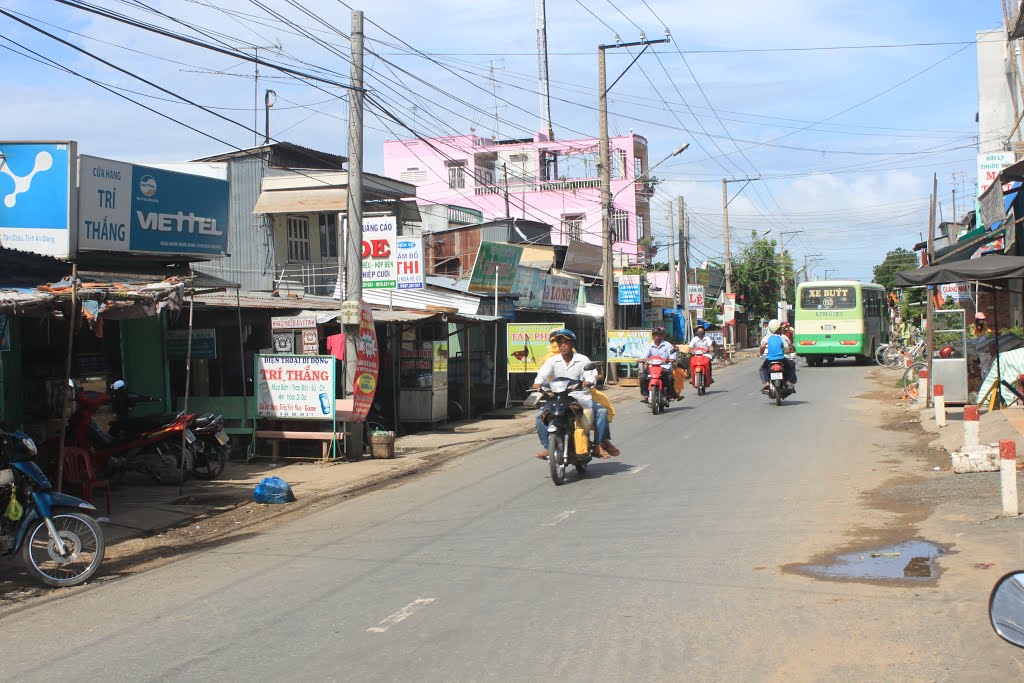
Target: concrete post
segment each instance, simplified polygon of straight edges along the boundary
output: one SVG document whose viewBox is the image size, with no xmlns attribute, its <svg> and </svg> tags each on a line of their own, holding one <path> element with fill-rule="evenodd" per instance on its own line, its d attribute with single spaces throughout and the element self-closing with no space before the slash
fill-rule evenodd
<svg viewBox="0 0 1024 683">
<path fill-rule="evenodd" d="M 963 451 L 971 451 L 977 449 L 980 444 L 980 408 L 976 405 L 966 405 L 964 409 L 964 434 Z"/>
<path fill-rule="evenodd" d="M 1007 439 L 999 442 L 1001 483 L 1001 497 L 1004 516 L 1019 516 L 1018 503 L 1015 441 Z"/>
<path fill-rule="evenodd" d="M 942 427 L 946 426 L 946 416 L 944 398 L 944 386 L 941 384 L 936 384 L 933 388 L 935 419 L 938 427 Z"/>
<path fill-rule="evenodd" d="M 929 378 L 927 369 L 922 369 L 919 373 L 918 396 L 919 401 L 923 398 L 925 406 L 927 405 L 927 401 L 929 394 Z"/>
</svg>

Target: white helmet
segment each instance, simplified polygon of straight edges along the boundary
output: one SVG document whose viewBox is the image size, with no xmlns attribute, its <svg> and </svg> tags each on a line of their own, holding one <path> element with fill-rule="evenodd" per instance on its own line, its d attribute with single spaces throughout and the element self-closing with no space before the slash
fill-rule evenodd
<svg viewBox="0 0 1024 683">
<path fill-rule="evenodd" d="M 780 321 L 776 319 L 772 319 L 768 324 L 768 332 L 772 334 L 777 333 L 781 325 Z"/>
</svg>

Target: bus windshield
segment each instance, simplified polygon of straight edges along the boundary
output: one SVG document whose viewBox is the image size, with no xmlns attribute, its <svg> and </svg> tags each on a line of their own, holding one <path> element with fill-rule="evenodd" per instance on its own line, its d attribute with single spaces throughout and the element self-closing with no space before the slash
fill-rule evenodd
<svg viewBox="0 0 1024 683">
<path fill-rule="evenodd" d="M 855 309 L 857 304 L 856 295 L 856 288 L 852 286 L 828 286 L 826 287 L 807 287 L 802 290 L 800 298 L 800 307 L 805 310 L 820 310 Z"/>
</svg>

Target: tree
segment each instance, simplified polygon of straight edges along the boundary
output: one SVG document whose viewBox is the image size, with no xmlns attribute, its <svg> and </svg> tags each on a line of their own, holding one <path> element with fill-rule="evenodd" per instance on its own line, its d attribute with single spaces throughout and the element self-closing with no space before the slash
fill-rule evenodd
<svg viewBox="0 0 1024 683">
<path fill-rule="evenodd" d="M 902 248 L 889 251 L 882 263 L 873 268 L 873 282 L 882 285 L 889 291 L 895 288 L 895 274 L 900 271 L 913 270 L 919 266 L 918 257 L 912 252 Z"/>
<path fill-rule="evenodd" d="M 790 256 L 777 253 L 778 242 L 763 237 L 759 237 L 756 232 L 751 232 L 751 242 L 733 259 L 732 276 L 732 287 L 737 296 L 737 301 L 746 307 L 748 314 L 754 318 L 775 318 L 777 314 L 777 303 L 780 299 L 783 273 L 787 284 L 787 301 L 794 301 L 794 281 L 793 262 Z"/>
</svg>

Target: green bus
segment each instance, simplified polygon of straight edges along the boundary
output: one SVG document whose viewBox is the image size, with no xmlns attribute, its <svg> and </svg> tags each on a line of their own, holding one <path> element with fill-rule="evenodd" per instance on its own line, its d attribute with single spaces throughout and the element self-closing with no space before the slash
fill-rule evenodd
<svg viewBox="0 0 1024 683">
<path fill-rule="evenodd" d="M 885 290 L 883 286 L 852 281 L 818 281 L 799 284 L 796 293 L 794 346 L 797 355 L 806 357 L 808 365 L 819 366 L 826 360 L 831 363 L 835 358 L 853 356 L 858 364 L 865 364 L 872 359 L 877 348 L 888 340 L 888 326 L 886 320 Z"/>
</svg>

